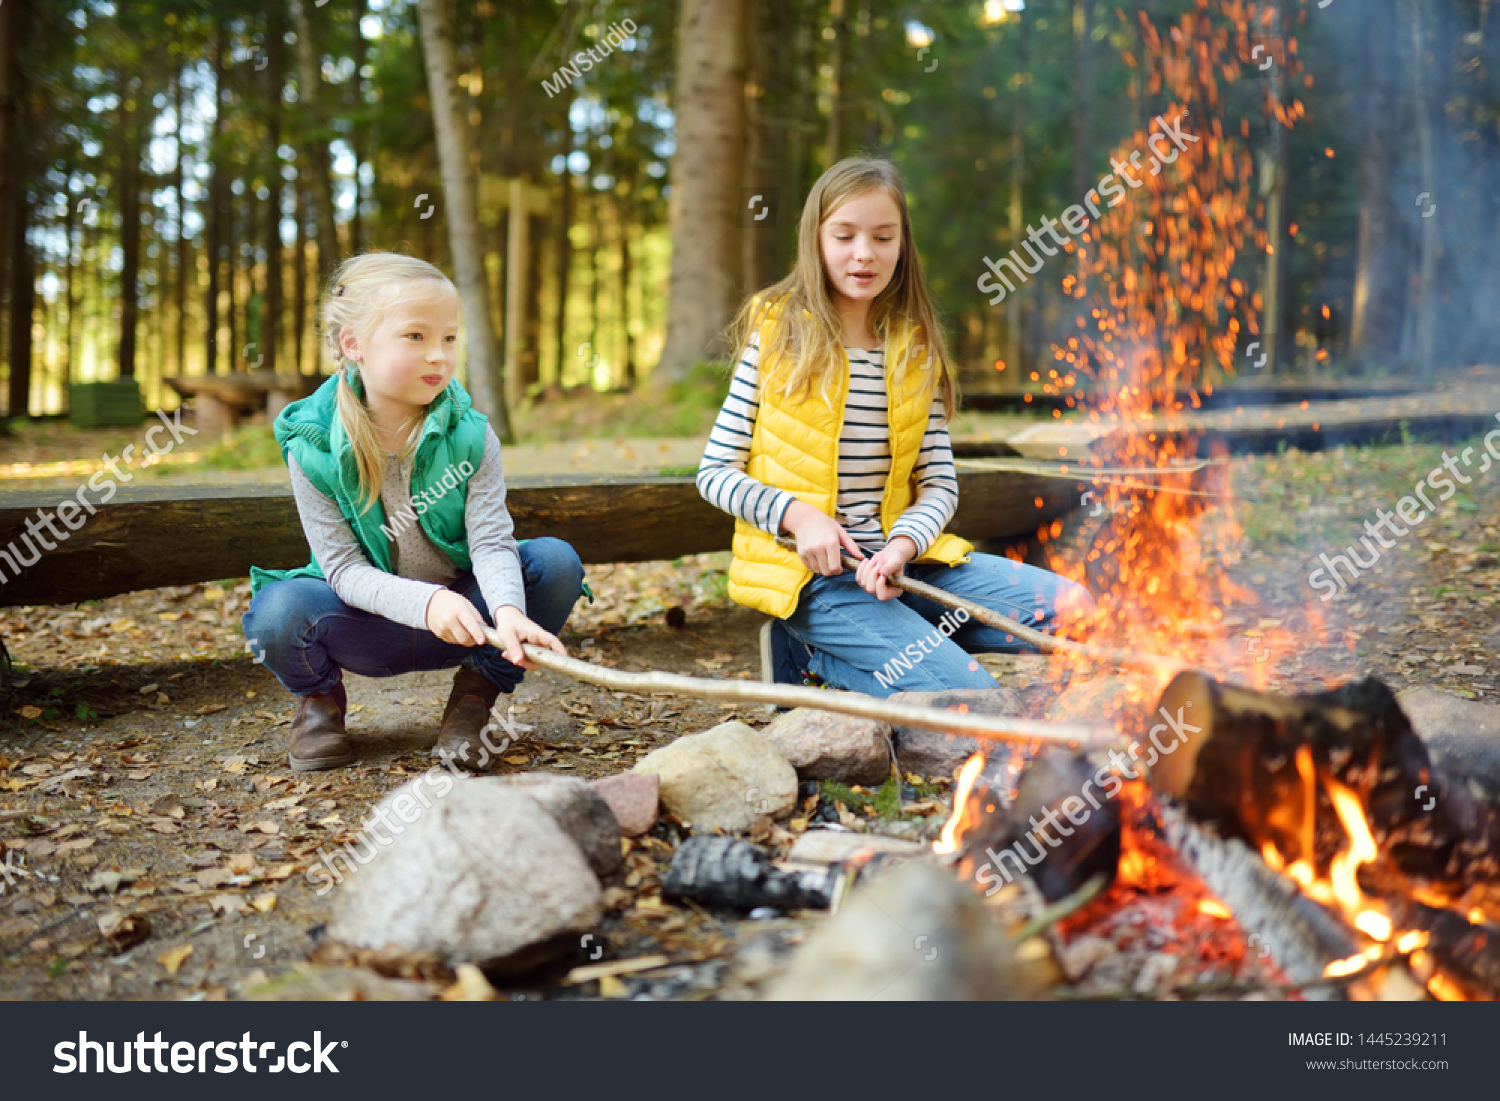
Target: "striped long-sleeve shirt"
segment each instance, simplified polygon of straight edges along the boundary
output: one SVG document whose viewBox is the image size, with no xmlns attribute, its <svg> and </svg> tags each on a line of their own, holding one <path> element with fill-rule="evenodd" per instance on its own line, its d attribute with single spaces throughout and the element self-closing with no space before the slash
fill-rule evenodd
<svg viewBox="0 0 1500 1101">
<path fill-rule="evenodd" d="M 850 382 L 839 449 L 836 518 L 866 554 L 878 553 L 887 544 L 880 524 L 880 505 L 891 462 L 889 421 L 883 351 L 847 348 Z M 758 342 L 753 337 L 733 377 L 728 395 L 712 429 L 695 481 L 701 494 L 708 502 L 771 534 L 779 534 L 786 509 L 797 498 L 790 492 L 767 485 L 745 474 L 755 420 L 758 414 Z M 957 506 L 958 488 L 941 399 L 935 396 L 915 468 L 917 497 L 891 528 L 891 538 L 903 533 L 915 542 L 919 555 L 925 552 L 951 519 Z"/>
</svg>

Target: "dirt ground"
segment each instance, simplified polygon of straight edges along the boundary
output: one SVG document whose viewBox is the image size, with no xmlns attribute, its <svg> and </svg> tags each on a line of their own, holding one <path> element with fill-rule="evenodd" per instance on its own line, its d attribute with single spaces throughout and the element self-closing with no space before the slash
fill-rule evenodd
<svg viewBox="0 0 1500 1101">
<path fill-rule="evenodd" d="M 371 973 L 348 967 L 344 986 L 314 987 L 292 970 L 307 961 L 350 962 L 319 940 L 334 896 L 319 898 L 305 874 L 319 847 L 348 838 L 382 794 L 426 767 L 451 673 L 348 680 L 357 765 L 326 773 L 292 773 L 284 758 L 292 699 L 246 652 L 238 621 L 249 600 L 248 582 L 236 579 L 67 606 L 0 609 L 0 636 L 16 662 L 0 718 L 0 856 L 0 998 L 218 999 L 279 987 L 288 996 L 346 996 Z M 1479 473 L 1334 601 L 1320 602 L 1306 579 L 1320 552 L 1337 553 L 1441 460 L 1442 444 L 1395 440 L 1389 446 L 1234 459 L 1236 543 L 1219 565 L 1253 597 L 1227 611 L 1227 639 L 1204 656 L 1211 669 L 1293 692 L 1320 689 L 1371 672 L 1397 689 L 1422 683 L 1486 701 L 1500 690 L 1493 657 L 1500 597 L 1500 476 Z M 764 958 L 780 958 L 818 918 L 737 921 L 662 901 L 659 882 L 681 833 L 666 820 L 630 846 L 625 868 L 607 883 L 609 912 L 602 929 L 610 960 L 664 954 L 677 968 L 565 986 L 561 979 L 583 956 L 502 989 L 512 997 L 742 997 L 758 972 L 746 963 L 746 945 L 760 942 Z M 627 670 L 658 669 L 701 676 L 757 678 L 757 616 L 726 601 L 723 555 L 588 570 L 599 603 L 580 605 L 562 638 L 572 654 Z M 545 770 L 591 778 L 622 770 L 655 747 L 732 717 L 763 725 L 765 709 L 614 694 L 546 672 L 530 674 L 512 701 L 514 719 L 533 728 L 495 767 L 500 773 Z M 928 777 L 901 792 L 911 811 L 887 823 L 855 796 L 808 789 L 800 818 L 762 830 L 755 839 L 782 847 L 812 820 L 929 838 L 947 816 L 948 777 Z M 1150 881 L 1114 886 L 1071 926 L 1102 928 L 1152 900 Z M 1040 714 L 1053 692 L 1039 660 L 986 662 Z M 453 978 L 430 960 L 386 959 L 375 970 L 444 988 Z M 1201 936 L 1201 916 L 1179 916 L 1165 950 L 1191 956 Z M 1202 522 L 1220 532 L 1229 521 L 1216 513 Z"/>
</svg>

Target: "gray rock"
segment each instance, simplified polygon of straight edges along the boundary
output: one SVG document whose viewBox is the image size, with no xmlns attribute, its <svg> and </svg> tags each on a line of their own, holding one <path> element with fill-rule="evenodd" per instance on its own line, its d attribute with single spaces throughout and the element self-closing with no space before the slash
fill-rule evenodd
<svg viewBox="0 0 1500 1101">
<path fill-rule="evenodd" d="M 893 731 L 898 764 L 903 773 L 910 772 L 928 778 L 951 778 L 967 759 L 980 749 L 982 742 L 971 736 L 946 734 L 940 731 L 896 725 Z M 890 701 L 930 707 L 956 709 L 965 705 L 970 713 L 1017 716 L 1022 712 L 1019 692 L 1009 688 L 959 689 L 934 692 L 901 692 L 891 696 Z M 991 759 L 1011 753 L 1004 742 L 983 743 Z"/>
<path fill-rule="evenodd" d="M 614 814 L 623 836 L 633 837 L 647 832 L 655 824 L 658 814 L 660 787 L 659 777 L 654 774 L 627 772 L 589 781 L 589 786 L 601 796 Z"/>
<path fill-rule="evenodd" d="M 793 766 L 802 780 L 829 780 L 844 784 L 880 784 L 889 776 L 891 756 L 891 727 L 884 722 L 810 708 L 797 708 L 779 716 L 761 731 Z"/>
<path fill-rule="evenodd" d="M 796 805 L 797 773 L 770 741 L 744 723 L 730 721 L 698 734 L 685 736 L 641 759 L 631 771 L 655 774 L 660 777 L 661 802 L 668 810 L 698 831 L 720 828 L 731 832 L 744 830 L 761 815 L 779 817 L 790 813 Z"/>
<path fill-rule="evenodd" d="M 1428 749 L 1436 769 L 1450 777 L 1460 777 L 1477 785 L 1490 800 L 1500 799 L 1500 707 L 1455 696 L 1427 687 L 1405 689 L 1397 695 L 1399 705 Z"/>
<path fill-rule="evenodd" d="M 979 894 L 948 871 L 926 861 L 911 860 L 858 886 L 839 913 L 819 927 L 792 959 L 786 971 L 771 982 L 764 994 L 767 1000 L 877 1000 L 999 1000 L 1032 999 L 1040 995 L 1045 981 L 1040 966 L 1017 958 L 1015 947 Z"/>
<path fill-rule="evenodd" d="M 392 943 L 410 951 L 434 950 L 450 962 L 523 966 L 577 945 L 580 934 L 592 928 L 602 916 L 602 890 L 582 851 L 538 800 L 518 789 L 478 779 L 438 776 L 435 781 L 423 776 L 391 792 L 378 806 L 386 808 L 385 819 L 406 823 L 399 833 L 391 826 L 388 847 L 365 838 L 354 851 L 375 850 L 355 870 L 338 861 L 342 877 L 329 929 L 330 936 L 352 946 L 378 948 Z"/>
<path fill-rule="evenodd" d="M 527 773 L 509 776 L 485 778 L 480 782 L 516 788 L 537 799 L 565 832 L 577 843 L 597 876 L 604 877 L 616 871 L 623 862 L 620 826 L 608 803 L 600 794 L 579 778 L 546 773 Z"/>
</svg>

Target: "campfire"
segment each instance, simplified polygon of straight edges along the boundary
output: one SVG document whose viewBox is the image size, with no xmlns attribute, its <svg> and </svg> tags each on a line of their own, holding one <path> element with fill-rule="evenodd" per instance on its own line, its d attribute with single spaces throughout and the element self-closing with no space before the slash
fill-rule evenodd
<svg viewBox="0 0 1500 1101">
<path fill-rule="evenodd" d="M 1275 692 L 1276 655 L 1291 652 L 1295 640 L 1273 620 L 1248 631 L 1258 596 L 1228 578 L 1239 540 L 1227 459 L 1200 453 L 1192 438 L 1152 431 L 1164 416 L 1197 404 L 1231 368 L 1239 334 L 1254 333 L 1260 303 L 1234 274 L 1241 253 L 1270 248 L 1251 200 L 1253 164 L 1247 145 L 1218 118 L 1220 82 L 1236 79 L 1249 36 L 1266 30 L 1243 18 L 1228 29 L 1200 5 L 1163 38 L 1146 21 L 1142 78 L 1168 118 L 1186 114 L 1199 140 L 1083 238 L 1067 287 L 1081 303 L 1074 334 L 1059 343 L 1045 389 L 1068 396 L 1064 420 L 1114 429 L 1079 464 L 1080 486 L 1103 504 L 1068 536 L 1059 522 L 1038 532 L 1052 569 L 1088 585 L 1099 605 L 1091 622 L 1072 625 L 1068 634 L 1089 644 L 1169 655 L 1211 673 L 1159 671 L 1120 681 L 1115 692 L 1094 695 L 1088 721 L 1112 720 L 1121 746 L 1109 756 L 1035 747 L 972 757 L 958 776 L 952 815 L 933 849 L 987 894 L 1024 876 L 1051 905 L 1101 882 L 1108 887 L 1061 923 L 1064 938 L 1105 928 L 1132 897 L 1172 895 L 1184 942 L 1201 959 L 1265 958 L 1287 993 L 1358 998 L 1489 998 L 1500 994 L 1500 958 L 1489 933 L 1496 914 L 1496 814 L 1461 776 L 1440 772 L 1386 685 L 1369 678 L 1304 697 Z M 1052 656 L 1058 692 L 1107 671 L 1093 654 L 1069 649 Z M 1301 108 L 1267 103 L 1278 125 L 1292 126 Z M 1321 636 L 1324 620 L 1310 596 L 1303 618 Z M 1324 681 L 1335 685 L 1349 674 L 1329 668 Z M 1150 135 L 1142 131 L 1124 144 L 1142 148 Z"/>
</svg>

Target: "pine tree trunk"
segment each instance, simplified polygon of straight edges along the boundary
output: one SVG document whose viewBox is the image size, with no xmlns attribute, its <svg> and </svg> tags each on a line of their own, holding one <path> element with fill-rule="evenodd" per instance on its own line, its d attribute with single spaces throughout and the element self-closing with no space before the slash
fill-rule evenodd
<svg viewBox="0 0 1500 1101">
<path fill-rule="evenodd" d="M 786 259 L 783 248 L 788 226 L 795 224 L 797 191 L 794 156 L 802 135 L 790 122 L 798 104 L 793 52 L 787 48 L 796 35 L 795 11 L 790 0 L 770 0 L 752 6 L 751 77 L 747 84 L 747 147 L 744 187 L 757 190 L 781 184 L 782 196 L 776 224 L 743 235 L 742 285 L 751 292 L 775 282 L 785 273 Z"/>
<path fill-rule="evenodd" d="M 490 296 L 477 211 L 476 183 L 473 170 L 472 138 L 456 86 L 457 64 L 452 0 L 418 0 L 418 14 L 444 192 L 446 222 L 456 281 L 464 306 L 467 328 L 469 390 L 476 409 L 490 418 L 493 428 L 502 441 L 509 442 L 512 436 L 505 400 L 490 304 Z M 524 208 L 511 214 L 525 216 Z"/>
<path fill-rule="evenodd" d="M 177 274 L 175 290 L 176 322 L 176 375 L 186 375 L 187 290 L 190 284 L 196 285 L 196 266 L 190 267 L 190 249 L 186 227 L 185 162 L 182 132 L 184 101 L 181 69 L 174 74 L 173 91 L 175 110 L 175 138 L 173 184 L 176 196 L 177 222 Z M 71 324 L 72 309 L 70 305 L 69 315 Z"/>
<path fill-rule="evenodd" d="M 619 279 L 620 314 L 623 334 L 624 356 L 621 373 L 621 387 L 628 391 L 634 388 L 637 380 L 634 339 L 631 330 L 630 291 L 632 260 L 630 241 L 631 222 L 629 201 L 617 193 L 614 210 L 618 236 L 618 243 L 620 260 Z"/>
<path fill-rule="evenodd" d="M 826 148 L 826 165 L 831 166 L 839 160 L 842 147 L 842 104 L 847 48 L 847 22 L 845 12 L 845 0 L 829 0 L 830 29 L 829 44 L 829 81 L 828 92 L 830 105 L 827 123 Z"/>
<path fill-rule="evenodd" d="M 29 210 L 22 198 L 19 185 L 15 190 L 16 200 L 12 203 L 11 238 L 11 265 L 9 359 L 10 369 L 7 414 L 14 417 L 28 415 L 32 370 L 32 335 L 35 298 L 35 276 L 34 257 L 25 236 L 29 221 Z M 16 164 L 18 183 L 24 162 Z"/>
<path fill-rule="evenodd" d="M 78 334 L 76 319 L 77 308 L 76 279 L 77 265 L 74 259 L 74 244 L 77 219 L 77 207 L 72 201 L 71 182 L 75 171 L 70 164 L 64 184 L 68 199 L 64 213 L 64 223 L 66 254 L 65 259 L 65 282 L 64 301 L 66 309 L 63 401 L 65 413 L 69 408 L 69 386 L 73 378 Z"/>
<path fill-rule="evenodd" d="M 20 74 L 16 64 L 21 21 L 19 0 L 14 0 L 8 5 L 0 3 L 0 288 L 6 288 L 13 258 L 11 252 L 11 220 L 19 216 L 19 170 L 21 159 L 17 118 L 18 114 Z"/>
<path fill-rule="evenodd" d="M 280 228 L 285 191 L 280 150 L 282 138 L 282 92 L 286 82 L 285 12 L 279 5 L 273 4 L 269 18 L 266 53 L 267 72 L 265 93 L 267 138 L 269 166 L 268 178 L 269 190 L 262 246 L 266 255 L 265 291 L 260 339 L 260 354 L 264 356 L 263 369 L 273 371 L 278 369 L 284 306 L 283 265 L 284 259 Z"/>
<path fill-rule="evenodd" d="M 227 187 L 223 148 L 223 119 L 225 108 L 226 55 L 229 50 L 226 27 L 221 23 L 217 26 L 213 65 L 215 92 L 214 116 L 210 127 L 210 173 L 208 214 L 206 228 L 206 242 L 208 277 L 205 302 L 205 375 L 218 374 L 219 351 L 218 346 L 220 285 Z"/>
<path fill-rule="evenodd" d="M 557 295 L 554 319 L 556 350 L 556 370 L 553 382 L 561 390 L 564 385 L 566 372 L 572 361 L 572 352 L 567 343 L 567 308 L 573 253 L 570 235 L 575 206 L 574 184 L 573 175 L 566 162 L 573 148 L 573 132 L 571 127 L 564 127 L 564 169 L 559 178 L 560 194 L 555 232 Z M 569 113 L 564 109 L 564 118 Z"/>
<path fill-rule="evenodd" d="M 296 230 L 293 261 L 293 356 L 295 371 L 298 375 L 319 373 L 321 367 L 320 357 L 315 350 L 311 370 L 304 370 L 304 360 L 307 326 L 307 278 L 308 214 L 305 188 L 300 165 L 297 178 L 294 183 Z"/>
<path fill-rule="evenodd" d="M 361 211 L 364 192 L 359 169 L 367 162 L 368 128 L 362 118 L 356 118 L 350 142 L 354 157 L 354 170 L 352 182 L 354 189 L 354 209 L 349 223 L 351 256 L 364 251 L 363 217 Z M 365 95 L 366 81 L 362 74 L 367 59 L 367 42 L 363 33 L 362 22 L 368 11 L 368 0 L 357 0 L 354 13 L 354 55 L 355 73 L 353 84 L 357 99 L 355 110 L 361 116 L 365 108 Z"/>
<path fill-rule="evenodd" d="M 1080 202 L 1093 182 L 1090 178 L 1090 167 L 1093 151 L 1093 132 L 1092 123 L 1096 94 L 1096 52 L 1093 41 L 1095 0 L 1073 0 L 1073 130 L 1074 148 L 1071 197 L 1074 202 Z"/>
<path fill-rule="evenodd" d="M 307 8 L 307 0 L 290 0 L 296 39 L 299 109 L 314 127 L 315 137 L 305 148 L 310 170 L 309 194 L 314 210 L 318 251 L 318 283 L 321 288 L 337 265 L 339 256 L 329 145 L 323 130 L 323 116 L 320 106 L 322 98 L 322 82 L 318 52 L 314 49 L 315 33 Z"/>
<path fill-rule="evenodd" d="M 1405 0 L 1412 52 L 1410 69 L 1420 178 L 1423 192 L 1433 197 L 1437 190 L 1433 126 L 1424 70 L 1427 64 L 1424 22 L 1421 5 L 1415 0 Z M 1436 274 L 1438 239 L 1436 218 L 1420 216 L 1420 262 L 1418 274 L 1416 314 L 1416 368 L 1419 376 L 1431 378 L 1435 371 L 1434 352 L 1436 319 L 1438 302 Z"/>
<path fill-rule="evenodd" d="M 664 349 L 651 379 L 655 387 L 685 378 L 697 362 L 725 355 L 722 333 L 739 303 L 740 193 L 745 132 L 745 0 L 683 0 L 679 19 L 674 104 L 677 126 L 676 147 L 672 162 L 670 215 L 672 254 Z"/>
<path fill-rule="evenodd" d="M 1370 10 L 1363 22 L 1364 52 L 1358 67 L 1364 78 L 1358 102 L 1362 105 L 1358 250 L 1352 308 L 1350 343 L 1353 361 L 1364 368 L 1390 364 L 1397 349 L 1406 298 L 1397 282 L 1403 262 L 1397 256 L 1398 226 L 1388 194 L 1394 166 L 1392 129 L 1395 119 L 1389 83 L 1397 69 L 1390 28 L 1397 25 L 1399 14 L 1395 0 L 1367 0 Z"/>
<path fill-rule="evenodd" d="M 120 75 L 118 125 L 118 181 L 121 218 L 120 238 L 122 261 L 120 284 L 121 311 L 118 350 L 118 370 L 120 379 L 134 379 L 135 372 L 139 302 L 140 232 L 141 213 L 140 192 L 140 153 L 135 100 L 137 94 L 144 98 L 147 93 L 144 85 L 137 91 L 131 88 L 136 76 L 127 68 L 122 68 Z M 123 18 L 127 7 L 121 0 L 117 5 L 117 17 Z"/>
<path fill-rule="evenodd" d="M 1009 209 L 1009 231 L 1013 247 L 1019 250 L 1024 237 L 1024 189 L 1026 148 L 1025 135 L 1027 108 L 1026 78 L 1027 68 L 1026 43 L 1027 10 L 1014 13 L 1017 20 L 1017 96 L 1013 123 L 1014 131 L 1011 156 L 1011 191 Z M 1023 378 L 1023 301 L 1029 288 L 1022 287 L 1008 297 L 1005 359 L 1010 378 L 1018 382 Z"/>
</svg>

